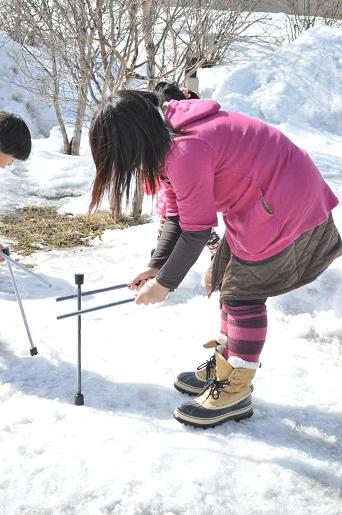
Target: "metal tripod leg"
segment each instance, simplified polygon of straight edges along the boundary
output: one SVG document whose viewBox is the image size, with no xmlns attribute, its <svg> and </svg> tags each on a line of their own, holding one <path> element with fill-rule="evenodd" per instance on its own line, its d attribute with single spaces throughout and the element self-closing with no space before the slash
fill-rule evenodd
<svg viewBox="0 0 342 515">
<path fill-rule="evenodd" d="M 8 267 L 10 274 L 12 283 L 16 296 L 22 317 L 27 334 L 30 344 L 30 355 L 33 356 L 38 354 L 38 349 L 34 346 L 33 342 L 27 321 L 25 313 L 23 307 L 21 299 L 13 272 L 11 264 L 8 260 L 7 262 Z"/>
</svg>

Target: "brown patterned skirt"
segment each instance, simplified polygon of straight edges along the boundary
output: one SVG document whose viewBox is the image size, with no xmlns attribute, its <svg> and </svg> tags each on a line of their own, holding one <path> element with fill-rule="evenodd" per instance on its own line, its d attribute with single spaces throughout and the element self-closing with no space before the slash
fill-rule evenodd
<svg viewBox="0 0 342 515">
<path fill-rule="evenodd" d="M 315 280 L 336 258 L 342 255 L 342 245 L 341 238 L 330 213 L 328 220 L 322 224 L 304 233 L 288 247 L 276 255 L 261 261 L 246 261 L 236 257 L 232 254 L 226 239 L 222 238 L 220 245 L 206 275 L 206 287 L 209 297 L 213 291 L 220 289 L 220 301 L 237 300 L 248 300 L 259 299 L 279 295 L 300 287 Z"/>
</svg>

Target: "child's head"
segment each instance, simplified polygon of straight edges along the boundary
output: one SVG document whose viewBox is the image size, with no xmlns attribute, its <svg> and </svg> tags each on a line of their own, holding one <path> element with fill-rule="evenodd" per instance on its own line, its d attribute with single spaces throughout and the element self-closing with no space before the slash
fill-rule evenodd
<svg viewBox="0 0 342 515">
<path fill-rule="evenodd" d="M 31 150 L 31 137 L 29 129 L 23 119 L 14 114 L 0 111 L 0 167 L 4 167 L 12 163 L 14 159 L 25 160 L 29 157 Z"/>
<path fill-rule="evenodd" d="M 171 127 L 162 115 L 159 96 L 148 91 L 120 90 L 99 107 L 92 120 L 89 132 L 90 145 L 96 168 L 96 175 L 93 187 L 90 210 L 98 207 L 105 192 L 112 191 L 116 211 L 119 212 L 121 205 L 121 199 L 124 193 L 129 198 L 131 182 L 134 177 L 138 179 L 147 179 L 154 194 L 155 190 L 155 177 L 159 175 L 171 142 L 172 138 L 183 133 Z"/>
<path fill-rule="evenodd" d="M 186 89 L 181 90 L 176 82 L 170 83 L 161 81 L 156 84 L 155 89 L 158 93 L 162 95 L 164 100 L 168 101 L 172 100 L 199 99 L 199 96 L 194 92 L 190 90 Z"/>
</svg>

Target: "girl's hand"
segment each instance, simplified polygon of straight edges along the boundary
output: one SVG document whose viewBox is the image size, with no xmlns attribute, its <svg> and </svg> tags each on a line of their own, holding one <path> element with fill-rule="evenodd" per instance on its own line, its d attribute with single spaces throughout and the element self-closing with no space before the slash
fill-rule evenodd
<svg viewBox="0 0 342 515">
<path fill-rule="evenodd" d="M 167 297 L 169 293 L 169 289 L 159 284 L 155 278 L 148 280 L 144 285 L 136 296 L 136 301 L 135 299 L 136 304 L 145 304 L 143 305 L 153 304 L 164 301 Z"/>
<path fill-rule="evenodd" d="M 145 284 L 148 280 L 153 279 L 157 274 L 159 269 L 148 267 L 145 271 L 141 273 L 137 276 L 129 283 L 128 284 L 129 289 L 133 290 L 137 290 L 139 291 Z"/>
</svg>

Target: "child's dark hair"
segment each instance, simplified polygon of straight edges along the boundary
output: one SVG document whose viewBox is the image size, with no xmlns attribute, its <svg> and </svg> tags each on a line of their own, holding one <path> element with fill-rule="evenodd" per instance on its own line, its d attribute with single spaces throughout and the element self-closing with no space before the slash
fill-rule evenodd
<svg viewBox="0 0 342 515">
<path fill-rule="evenodd" d="M 26 124 L 23 119 L 16 115 L 11 113 L 0 111 L 0 151 L 19 160 L 26 160 L 29 156 L 31 152 L 31 134 Z"/>
<path fill-rule="evenodd" d="M 161 81 L 156 84 L 155 89 L 158 93 L 162 95 L 165 101 L 169 101 L 173 99 L 176 100 L 193 99 L 197 99 L 201 98 L 194 92 L 189 90 L 182 91 L 176 82 L 171 82 L 173 83 Z"/>
<path fill-rule="evenodd" d="M 116 214 L 120 213 L 122 197 L 125 192 L 128 202 L 132 177 L 141 180 L 147 180 L 151 188 L 152 193 L 155 193 L 155 178 L 160 175 L 173 138 L 184 133 L 180 130 L 174 128 L 164 119 L 160 106 L 161 98 L 156 94 L 151 92 L 134 90 L 119 90 L 116 95 L 106 100 L 98 109 L 93 117 L 89 132 L 90 147 L 96 168 L 96 175 L 93 186 L 90 210 L 97 209 L 106 191 L 113 191 L 114 207 Z"/>
</svg>

